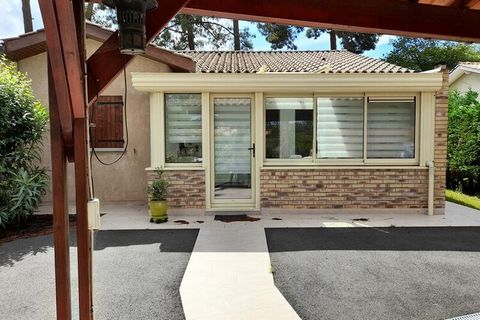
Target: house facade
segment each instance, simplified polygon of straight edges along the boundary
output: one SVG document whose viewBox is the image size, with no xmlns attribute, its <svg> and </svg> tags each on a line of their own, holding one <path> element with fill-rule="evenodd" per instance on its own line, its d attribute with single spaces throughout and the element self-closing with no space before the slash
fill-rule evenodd
<svg viewBox="0 0 480 320">
<path fill-rule="evenodd" d="M 92 169 L 96 196 L 104 201 L 146 201 L 145 186 L 154 176 L 156 168 L 162 168 L 169 182 L 169 210 L 201 214 L 212 211 L 255 211 L 266 212 L 294 210 L 298 212 L 409 212 L 442 214 L 444 210 L 448 93 L 448 75 L 441 71 L 418 73 L 378 60 L 342 51 L 275 52 L 171 52 L 150 46 L 146 56 L 135 57 L 123 73 L 113 81 L 90 110 L 92 146 L 99 159 L 106 163 L 116 160 L 128 144 L 124 157 L 113 165 L 104 166 L 92 156 Z M 41 46 L 21 52 L 20 41 L 33 35 L 28 34 L 17 38 L 5 40 L 5 51 L 32 80 L 34 92 L 47 105 L 46 54 Z M 111 31 L 92 25 L 87 25 L 87 56 L 96 50 Z M 49 167 L 49 145 L 47 137 L 43 161 Z M 32 34 L 41 39 L 42 30 Z"/>
</svg>

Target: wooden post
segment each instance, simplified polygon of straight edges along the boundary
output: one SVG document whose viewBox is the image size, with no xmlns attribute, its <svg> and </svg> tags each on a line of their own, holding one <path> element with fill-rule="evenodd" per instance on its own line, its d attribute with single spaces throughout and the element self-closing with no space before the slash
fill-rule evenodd
<svg viewBox="0 0 480 320">
<path fill-rule="evenodd" d="M 92 260 L 92 237 L 91 232 L 88 228 L 88 214 L 87 209 L 89 197 L 88 186 L 88 163 L 87 124 L 86 120 L 87 110 L 85 95 L 85 39 L 84 0 L 73 0 L 72 3 L 74 16 L 79 59 L 80 60 L 81 74 L 80 84 L 83 90 L 84 98 L 81 107 L 83 111 L 82 117 L 74 119 L 74 150 L 75 172 L 76 205 L 77 221 L 77 238 L 78 272 L 79 296 L 80 319 L 93 320 L 93 301 Z"/>
<path fill-rule="evenodd" d="M 52 174 L 53 225 L 54 235 L 55 270 L 56 300 L 56 307 L 57 319 L 71 319 L 71 298 L 70 275 L 69 236 L 68 201 L 67 196 L 67 181 L 66 166 L 67 162 L 62 135 L 59 117 L 58 108 L 50 63 L 48 63 L 49 110 L 50 120 L 51 152 Z"/>
<path fill-rule="evenodd" d="M 88 192 L 87 149 L 86 118 L 79 118 L 74 120 L 74 148 L 75 170 L 76 209 L 77 223 L 77 244 L 78 266 L 79 301 L 80 315 L 80 319 L 84 320 L 89 320 L 93 319 L 92 301 L 92 274 L 91 251 L 91 235 L 88 226 L 88 216 L 87 212 Z"/>
</svg>

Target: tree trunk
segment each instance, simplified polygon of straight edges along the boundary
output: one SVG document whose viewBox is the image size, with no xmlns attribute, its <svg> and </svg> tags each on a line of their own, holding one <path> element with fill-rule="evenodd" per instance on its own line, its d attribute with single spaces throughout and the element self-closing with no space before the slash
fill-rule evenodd
<svg viewBox="0 0 480 320">
<path fill-rule="evenodd" d="M 192 25 L 188 25 L 186 31 L 187 29 L 187 38 L 189 50 L 195 50 L 195 43 L 194 39 L 195 37 L 193 27 Z"/>
<path fill-rule="evenodd" d="M 330 30 L 329 32 L 330 40 L 330 49 L 333 50 L 337 50 L 336 33 L 334 30 Z"/>
<path fill-rule="evenodd" d="M 94 3 L 90 2 L 86 4 L 85 13 L 85 19 L 89 21 L 92 21 L 93 13 L 93 4 Z"/>
<path fill-rule="evenodd" d="M 32 16 L 31 13 L 30 0 L 22 0 L 22 9 L 24 25 L 24 29 L 25 33 L 32 32 L 33 30 Z"/>
<path fill-rule="evenodd" d="M 238 50 L 237 51 L 241 50 L 240 38 L 239 21 L 235 19 L 233 21 L 233 28 L 234 46 L 234 50 Z"/>
</svg>

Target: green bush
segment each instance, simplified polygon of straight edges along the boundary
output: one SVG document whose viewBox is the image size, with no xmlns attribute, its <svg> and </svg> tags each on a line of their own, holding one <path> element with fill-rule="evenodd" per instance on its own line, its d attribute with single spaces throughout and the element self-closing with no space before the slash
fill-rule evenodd
<svg viewBox="0 0 480 320">
<path fill-rule="evenodd" d="M 24 75 L 17 71 L 14 65 L 7 62 L 5 58 L 0 55 L 0 185 L 0 226 L 4 227 L 10 224 L 23 223 L 30 217 L 40 202 L 41 198 L 45 193 L 48 181 L 45 169 L 39 166 L 41 141 L 46 128 L 48 117 L 47 111 L 33 95 L 30 83 Z"/>
<path fill-rule="evenodd" d="M 472 195 L 480 195 L 480 103 L 477 99 L 479 93 L 469 90 L 467 93 L 462 93 L 455 91 L 450 92 L 448 118 L 449 122 L 448 129 L 448 151 L 447 184 L 449 189 L 462 191 L 464 193 Z"/>
</svg>

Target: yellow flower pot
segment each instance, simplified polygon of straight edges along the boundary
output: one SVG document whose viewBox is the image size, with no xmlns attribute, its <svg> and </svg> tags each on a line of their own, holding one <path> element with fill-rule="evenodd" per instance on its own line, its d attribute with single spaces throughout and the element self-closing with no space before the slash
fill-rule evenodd
<svg viewBox="0 0 480 320">
<path fill-rule="evenodd" d="M 163 201 L 149 201 L 149 205 L 151 217 L 150 222 L 160 223 L 165 222 L 168 220 L 167 209 L 167 201 L 165 200 Z"/>
</svg>

